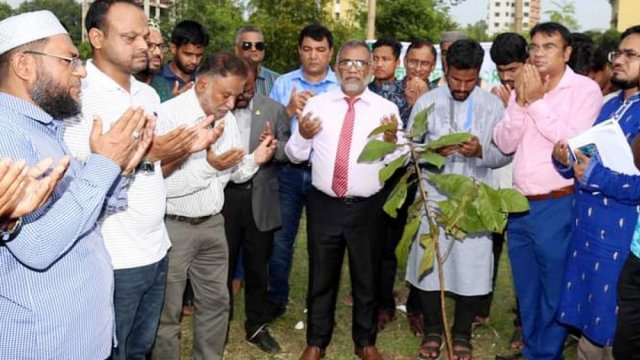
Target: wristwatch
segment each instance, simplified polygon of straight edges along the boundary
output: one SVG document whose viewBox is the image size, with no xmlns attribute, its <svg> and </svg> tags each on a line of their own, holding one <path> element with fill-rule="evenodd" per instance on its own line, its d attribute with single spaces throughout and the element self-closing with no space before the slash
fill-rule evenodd
<svg viewBox="0 0 640 360">
<path fill-rule="evenodd" d="M 136 170 L 144 172 L 154 172 L 155 170 L 155 164 L 146 157 L 144 157 L 140 162 L 138 165 Z"/>
<path fill-rule="evenodd" d="M 11 240 L 12 237 L 18 232 L 22 225 L 22 219 L 21 217 L 16 220 L 2 225 L 0 225 L 0 239 L 5 242 Z"/>
</svg>

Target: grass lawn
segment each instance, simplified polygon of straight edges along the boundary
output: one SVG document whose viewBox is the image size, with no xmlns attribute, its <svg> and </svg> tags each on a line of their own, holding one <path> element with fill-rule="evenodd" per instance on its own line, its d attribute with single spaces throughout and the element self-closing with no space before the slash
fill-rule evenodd
<svg viewBox="0 0 640 360">
<path fill-rule="evenodd" d="M 274 356 L 267 355 L 245 340 L 243 326 L 244 317 L 243 296 L 237 296 L 235 303 L 235 317 L 231 322 L 230 337 L 225 352 L 225 359 L 235 360 L 282 359 L 297 360 L 305 346 L 305 330 L 296 330 L 295 325 L 306 320 L 304 311 L 308 269 L 306 245 L 306 231 L 300 231 L 296 245 L 293 269 L 290 280 L 291 286 L 290 302 L 286 314 L 270 325 L 270 331 L 279 342 L 284 351 Z M 500 270 L 489 325 L 478 328 L 473 333 L 474 359 L 485 360 L 494 359 L 496 354 L 509 354 L 508 344 L 512 331 L 513 316 L 511 310 L 514 306 L 514 300 L 510 270 L 505 248 L 500 266 Z M 395 321 L 391 323 L 379 334 L 377 345 L 386 360 L 400 360 L 417 359 L 417 350 L 421 341 L 410 333 L 404 313 L 398 312 Z M 345 261 L 338 300 L 336 319 L 336 326 L 331 344 L 327 349 L 326 360 L 358 359 L 353 354 L 353 344 L 351 340 L 351 308 L 339 301 L 350 291 L 348 269 Z M 183 320 L 182 333 L 182 359 L 191 359 L 192 320 L 188 317 Z M 406 289 L 403 284 L 404 269 L 400 269 L 396 286 L 406 297 Z M 575 359 L 576 347 L 572 346 L 565 350 L 565 357 L 570 360 Z M 448 311 L 452 310 L 453 302 L 448 302 Z M 301 229 L 306 229 L 303 219 Z"/>
</svg>

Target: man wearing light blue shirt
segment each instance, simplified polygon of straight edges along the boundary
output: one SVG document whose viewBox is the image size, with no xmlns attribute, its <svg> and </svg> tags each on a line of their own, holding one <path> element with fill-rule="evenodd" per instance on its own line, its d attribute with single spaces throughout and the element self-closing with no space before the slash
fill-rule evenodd
<svg viewBox="0 0 640 360">
<path fill-rule="evenodd" d="M 91 136 L 91 153 L 83 165 L 72 160 L 64 177 L 56 187 L 50 199 L 37 210 L 22 218 L 22 227 L 14 237 L 0 241 L 0 359 L 104 359 L 110 355 L 114 330 L 113 296 L 113 274 L 111 262 L 96 223 L 103 210 L 127 207 L 126 193 L 122 190 L 129 180 L 120 174 L 130 174 L 151 142 L 153 121 L 147 122 L 141 111 L 129 111 L 103 135 L 102 121 L 94 121 Z M 79 113 L 80 80 L 87 74 L 68 33 L 50 11 L 37 11 L 14 16 L 0 22 L 0 132 L 0 157 L 25 160 L 30 167 L 43 157 L 50 157 L 57 161 L 68 158 L 69 152 L 62 139 L 63 131 L 62 119 Z"/>
<path fill-rule="evenodd" d="M 279 77 L 276 81 L 269 97 L 285 106 L 287 115 L 291 120 L 291 131 L 294 132 L 297 127 L 297 112 L 302 111 L 308 99 L 316 95 L 338 88 L 334 72 L 330 69 L 329 65 L 333 52 L 333 35 L 325 26 L 315 24 L 306 26 L 300 33 L 298 41 L 298 53 L 301 64 L 300 68 Z M 285 313 L 289 292 L 289 277 L 293 252 L 293 248 L 298 229 L 300 218 L 307 194 L 311 188 L 311 180 L 310 163 L 293 164 L 288 162 L 279 166 L 278 173 L 282 218 L 287 219 L 280 230 L 274 235 L 274 245 L 269 267 L 269 305 L 272 318 L 278 317 Z"/>
</svg>

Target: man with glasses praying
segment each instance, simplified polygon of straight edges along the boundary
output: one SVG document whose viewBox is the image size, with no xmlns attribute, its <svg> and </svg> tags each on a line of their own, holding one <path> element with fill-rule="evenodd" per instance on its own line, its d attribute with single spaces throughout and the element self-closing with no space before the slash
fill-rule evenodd
<svg viewBox="0 0 640 360">
<path fill-rule="evenodd" d="M 303 111 L 298 111 L 299 124 L 285 148 L 288 158 L 297 163 L 308 161 L 313 151 L 312 186 L 307 203 L 307 217 L 309 276 L 307 299 L 307 345 L 300 360 L 316 360 L 323 357 L 333 332 L 336 301 L 344 254 L 347 249 L 350 266 L 352 292 L 354 301 L 352 330 L 356 356 L 369 360 L 382 360 L 376 346 L 377 287 L 384 229 L 382 205 L 385 199 L 377 174 L 386 162 L 358 163 L 357 158 L 368 141 L 371 131 L 382 124 L 394 124 L 401 127 L 397 106 L 391 102 L 370 91 L 367 87 L 371 77 L 371 54 L 367 44 L 361 41 L 347 41 L 340 49 L 336 63 L 336 72 L 341 87 L 310 98 Z M 380 140 L 396 143 L 397 139 L 395 130 L 376 136 Z"/>
<path fill-rule="evenodd" d="M 147 39 L 148 51 L 148 63 L 146 69 L 143 70 L 135 74 L 136 79 L 147 84 L 151 84 L 156 74 L 159 73 L 163 66 L 165 54 L 167 53 L 168 48 L 165 44 L 162 34 L 156 22 L 150 20 L 148 24 L 149 26 L 149 35 Z"/>
<path fill-rule="evenodd" d="M 130 178 L 125 175 L 132 171 L 151 140 L 152 126 L 141 113 L 129 113 L 102 134 L 99 121 L 93 123 L 90 152 L 83 163 L 70 159 L 69 152 L 62 139 L 63 127 L 62 119 L 80 113 L 81 81 L 87 74 L 68 33 L 50 11 L 36 11 L 13 16 L 0 22 L 0 120 L 0 158 L 25 159 L 27 167 L 35 166 L 42 157 L 49 157 L 49 165 L 55 161 L 59 164 L 52 171 L 52 177 L 64 177 L 51 185 L 51 197 L 32 213 L 23 215 L 17 230 L 11 234 L 4 232 L 0 244 L 0 359 L 104 359 L 110 356 L 114 331 L 113 294 L 113 274 L 110 256 L 105 248 L 98 221 L 100 214 L 128 206 L 126 190 Z M 48 170 L 46 164 L 40 164 L 40 171 Z"/>
<path fill-rule="evenodd" d="M 265 55 L 265 51 L 266 47 L 262 31 L 258 27 L 247 25 L 242 27 L 236 32 L 235 51 L 236 55 L 249 59 L 256 63 L 258 67 L 258 73 L 256 81 L 256 93 L 265 96 L 269 96 L 272 88 L 279 74 L 267 68 L 262 65 Z"/>
<path fill-rule="evenodd" d="M 567 329 L 556 320 L 562 288 L 571 224 L 573 193 L 573 180 L 565 178 L 554 168 L 551 156 L 554 144 L 561 140 L 570 138 L 589 128 L 595 120 L 602 104 L 602 96 L 597 83 L 584 76 L 575 74 L 567 65 L 572 49 L 569 43 L 570 33 L 562 24 L 551 22 L 537 24 L 530 32 L 532 40 L 528 48 L 529 60 L 514 83 L 515 93 L 510 98 L 503 120 L 495 126 L 493 137 L 495 142 L 504 153 L 514 153 L 513 186 L 529 199 L 530 210 L 524 213 L 511 215 L 508 224 L 508 249 L 520 311 L 524 341 L 523 356 L 529 359 L 561 359 Z"/>
</svg>

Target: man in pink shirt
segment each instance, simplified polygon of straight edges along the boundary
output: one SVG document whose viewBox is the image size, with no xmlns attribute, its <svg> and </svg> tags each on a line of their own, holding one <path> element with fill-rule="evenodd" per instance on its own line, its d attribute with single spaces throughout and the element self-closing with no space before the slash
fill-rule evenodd
<svg viewBox="0 0 640 360">
<path fill-rule="evenodd" d="M 494 129 L 494 141 L 504 153 L 514 153 L 513 186 L 529 199 L 530 211 L 510 216 L 507 232 L 509 253 L 516 291 L 519 302 L 525 346 L 522 354 L 528 359 L 561 359 L 566 329 L 555 320 L 563 282 L 565 258 L 569 241 L 573 180 L 562 177 L 554 168 L 551 155 L 554 143 L 560 140 L 570 138 L 590 127 L 598 115 L 602 101 L 600 90 L 597 84 L 586 77 L 576 74 L 566 65 L 572 50 L 569 44 L 569 30 L 557 23 L 549 22 L 536 25 L 531 31 L 532 41 L 528 48 L 530 64 L 526 64 L 521 75 L 517 79 L 503 119 Z"/>
</svg>

